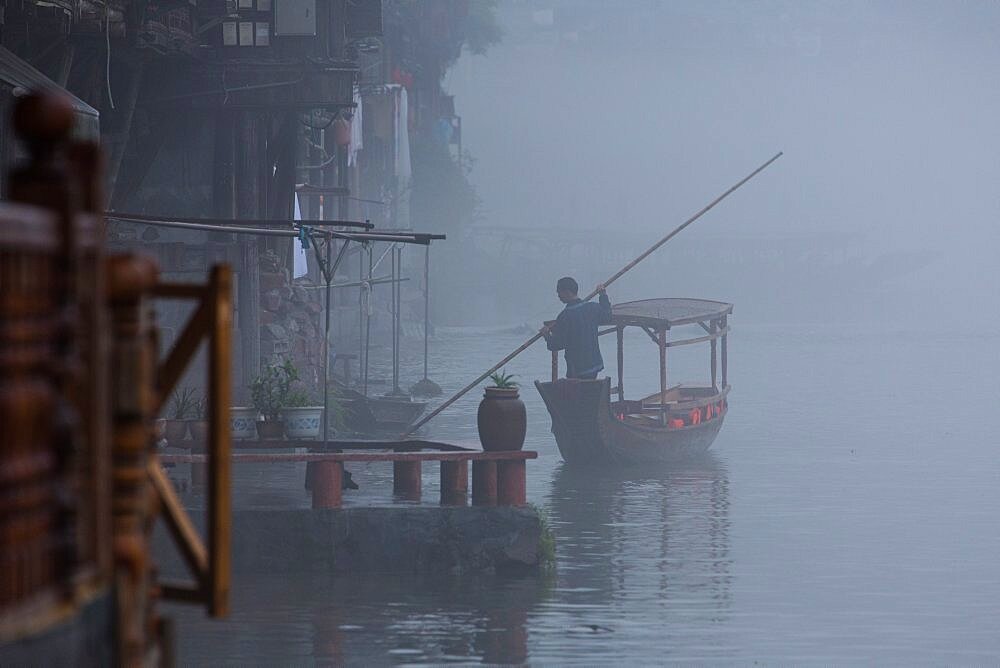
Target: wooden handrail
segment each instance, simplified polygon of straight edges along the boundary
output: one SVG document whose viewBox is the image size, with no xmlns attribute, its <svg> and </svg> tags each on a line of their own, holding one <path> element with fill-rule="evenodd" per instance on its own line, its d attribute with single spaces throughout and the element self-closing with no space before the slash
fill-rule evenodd
<svg viewBox="0 0 1000 668">
<path fill-rule="evenodd" d="M 197 306 L 166 358 L 157 368 L 155 405 L 158 412 L 192 360 L 201 344 L 208 340 L 208 456 L 202 456 L 209 466 L 208 537 L 204 543 L 183 507 L 159 460 L 149 459 L 146 473 L 159 499 L 167 526 L 197 585 L 161 585 L 161 594 L 167 599 L 204 603 L 210 615 L 217 617 L 227 614 L 230 583 L 231 451 L 230 406 L 232 355 L 232 270 L 226 265 L 217 265 L 212 269 L 208 283 L 201 285 L 160 283 L 148 291 L 151 297 L 197 300 Z"/>
</svg>

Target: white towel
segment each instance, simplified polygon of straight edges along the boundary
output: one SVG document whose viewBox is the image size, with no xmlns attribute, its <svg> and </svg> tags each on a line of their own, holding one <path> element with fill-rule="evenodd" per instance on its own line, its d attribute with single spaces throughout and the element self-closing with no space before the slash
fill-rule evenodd
<svg viewBox="0 0 1000 668">
<path fill-rule="evenodd" d="M 356 164 L 358 151 L 363 148 L 363 119 L 362 110 L 363 104 L 359 88 L 354 86 L 353 101 L 355 105 L 353 118 L 351 124 L 351 130 L 350 145 L 348 157 L 348 166 Z"/>
<path fill-rule="evenodd" d="M 298 278 L 308 274 L 308 269 L 307 255 L 300 238 L 295 238 L 293 245 L 293 278 Z M 301 213 L 298 194 L 296 194 L 294 200 L 294 221 L 301 221 Z"/>
</svg>

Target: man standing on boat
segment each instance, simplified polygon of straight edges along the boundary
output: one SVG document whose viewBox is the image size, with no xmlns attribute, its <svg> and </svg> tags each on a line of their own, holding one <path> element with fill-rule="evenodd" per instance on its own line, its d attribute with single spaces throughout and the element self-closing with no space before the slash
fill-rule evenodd
<svg viewBox="0 0 1000 668">
<path fill-rule="evenodd" d="M 604 367 L 598 343 L 598 326 L 612 323 L 612 311 L 611 304 L 603 285 L 598 285 L 599 302 L 583 301 L 578 296 L 579 287 L 577 281 L 570 277 L 563 277 L 557 281 L 557 296 L 566 305 L 553 325 L 544 327 L 539 331 L 545 338 L 548 349 L 552 351 L 564 350 L 567 369 L 565 377 L 577 379 L 596 379 L 597 375 Z"/>
</svg>

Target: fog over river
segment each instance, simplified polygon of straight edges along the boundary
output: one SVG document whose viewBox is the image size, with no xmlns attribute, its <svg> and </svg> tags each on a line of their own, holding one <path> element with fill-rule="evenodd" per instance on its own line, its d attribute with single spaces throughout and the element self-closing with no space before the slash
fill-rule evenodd
<svg viewBox="0 0 1000 668">
<path fill-rule="evenodd" d="M 1000 332 L 878 330 L 841 326 L 740 326 L 737 310 L 732 321 L 730 414 L 708 458 L 661 471 L 577 475 L 563 466 L 549 429 L 549 418 L 530 381 L 548 373 L 548 353 L 538 345 L 508 367 L 522 381 L 529 419 L 527 447 L 541 454 L 528 468 L 528 499 L 545 511 L 556 534 L 557 565 L 550 575 L 527 579 L 477 576 L 308 578 L 236 578 L 231 618 L 205 625 L 198 610 L 178 607 L 182 665 L 369 665 L 462 662 L 566 664 L 747 663 L 988 664 L 1000 658 L 1000 569 L 995 558 L 1000 548 L 996 510 L 1000 505 L 1000 465 L 995 455 L 994 416 L 1000 390 L 974 381 L 1000 371 L 994 354 Z M 432 376 L 448 393 L 524 339 L 518 335 L 449 329 L 432 342 Z M 474 412 L 480 394 L 472 392 L 427 427 L 434 438 L 475 439 Z M 656 349 L 647 339 L 628 339 L 626 372 L 636 393 L 656 390 Z M 391 468 L 353 466 L 362 490 L 344 494 L 348 504 L 383 498 L 391 485 Z M 309 504 L 300 469 L 289 467 L 278 505 Z M 700 379 L 708 364 L 696 354 L 678 366 L 677 378 Z M 436 467 L 425 467 L 424 498 L 435 499 Z M 404 380 L 420 379 L 422 368 L 413 361 L 403 371 Z"/>
<path fill-rule="evenodd" d="M 280 665 L 496 663 L 547 665 L 752 664 L 995 664 L 1000 662 L 1000 462 L 996 450 L 1000 332 L 996 292 L 1000 166 L 1000 4 L 987 2 L 534 2 L 499 2 L 505 38 L 484 56 L 463 55 L 445 80 L 461 117 L 470 177 L 482 201 L 475 227 L 434 246 L 434 260 L 449 267 L 434 276 L 440 325 L 431 342 L 430 376 L 449 396 L 526 339 L 504 328 L 525 323 L 534 329 L 558 312 L 555 279 L 573 274 L 587 290 L 780 149 L 786 156 L 609 290 L 613 302 L 670 295 L 735 302 L 729 346 L 730 412 L 708 457 L 660 470 L 580 473 L 564 467 L 550 431 L 550 418 L 531 382 L 549 373 L 549 354 L 540 343 L 510 363 L 529 413 L 528 499 L 545 512 L 557 538 L 553 572 L 529 579 L 484 576 L 307 578 L 264 577 L 235 582 L 231 617 L 205 625 L 195 609 L 178 609 L 182 665 Z M 657 351 L 641 331 L 626 340 L 626 388 L 634 398 L 658 389 Z M 423 433 L 440 440 L 475 440 L 477 389 L 429 424 Z M 347 504 L 366 502 L 391 486 L 390 468 L 358 465 L 353 470 L 362 490 L 345 494 Z M 670 352 L 672 380 L 705 380 L 708 351 Z M 308 506 L 299 468 L 287 466 L 287 486 L 263 503 Z M 419 343 L 407 339 L 402 376 L 406 387 L 422 377 Z M 425 467 L 425 499 L 435 498 L 436 467 Z M 604 360 L 613 367 L 613 340 L 605 340 Z M 452 296 L 475 285 L 466 302 Z"/>
</svg>

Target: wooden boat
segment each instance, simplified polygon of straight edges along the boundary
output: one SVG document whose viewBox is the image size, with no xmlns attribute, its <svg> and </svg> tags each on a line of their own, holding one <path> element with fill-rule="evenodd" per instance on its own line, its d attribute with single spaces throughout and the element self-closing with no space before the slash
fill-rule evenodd
<svg viewBox="0 0 1000 668">
<path fill-rule="evenodd" d="M 338 381 L 331 379 L 331 388 L 339 403 L 344 407 L 346 427 L 353 432 L 362 433 L 398 432 L 406 429 L 416 421 L 426 408 L 427 402 L 413 401 L 408 395 L 387 395 L 379 397 L 367 397 L 361 393 L 346 387 Z"/>
<path fill-rule="evenodd" d="M 609 377 L 593 380 L 558 379 L 558 353 L 552 356 L 552 382 L 535 382 L 552 419 L 552 430 L 563 459 L 573 465 L 628 465 L 669 461 L 702 453 L 712 445 L 728 412 L 727 353 L 728 316 L 732 313 L 732 304 L 708 300 L 673 298 L 661 298 L 624 303 L 614 306 L 611 326 L 598 332 L 600 336 L 616 333 L 617 337 L 617 384 L 613 388 Z M 624 349 L 624 331 L 626 327 L 637 327 L 644 331 L 659 349 L 660 391 L 638 400 L 625 400 L 623 383 Z M 711 382 L 707 385 L 667 385 L 667 348 L 707 342 L 710 349 Z M 683 326 L 699 327 L 704 335 L 669 340 L 668 333 Z"/>
</svg>

